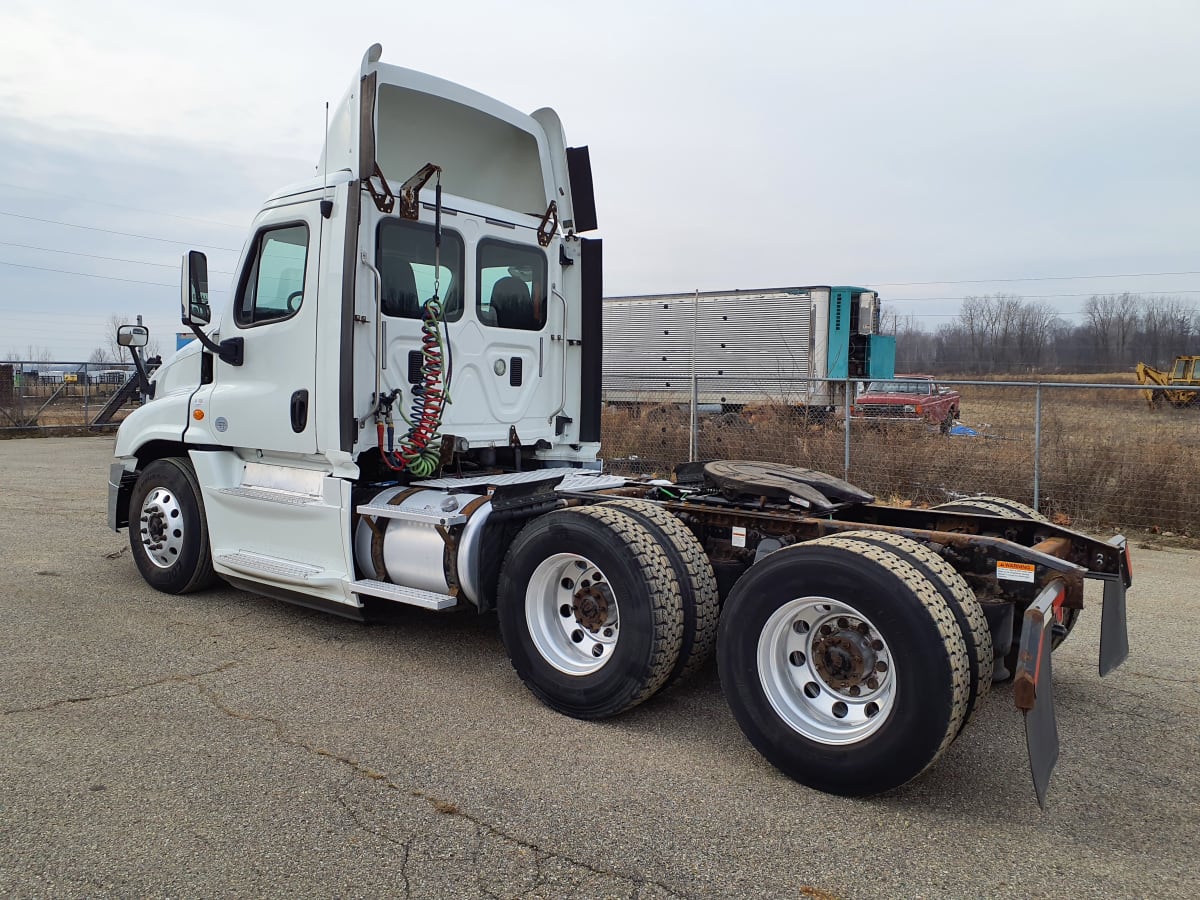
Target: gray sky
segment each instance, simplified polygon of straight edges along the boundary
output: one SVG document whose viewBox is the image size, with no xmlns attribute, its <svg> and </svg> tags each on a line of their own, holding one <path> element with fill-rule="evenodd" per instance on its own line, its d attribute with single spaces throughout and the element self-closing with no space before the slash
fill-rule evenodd
<svg viewBox="0 0 1200 900">
<path fill-rule="evenodd" d="M 1002 290 L 1042 298 L 1069 315 L 1093 292 L 1174 292 L 1200 307 L 1200 274 L 959 284 L 896 284 L 1127 273 L 1200 272 L 1200 5 L 1193 2 L 794 2 L 688 3 L 439 2 L 431 7 L 367 1 L 353 5 L 209 0 L 201 4 L 5 0 L 0 18 L 0 357 L 42 347 L 58 358 L 85 359 L 103 340 L 110 316 L 143 313 L 163 348 L 174 346 L 179 255 L 190 246 L 208 251 L 214 291 L 233 268 L 240 249 L 246 228 L 266 193 L 311 174 L 321 147 L 324 103 L 339 100 L 369 43 L 382 42 L 385 60 L 460 82 L 527 111 L 548 104 L 560 111 L 570 143 L 591 145 L 609 295 L 841 282 L 875 285 L 896 307 L 932 328 L 954 313 L 956 297 Z"/>
</svg>

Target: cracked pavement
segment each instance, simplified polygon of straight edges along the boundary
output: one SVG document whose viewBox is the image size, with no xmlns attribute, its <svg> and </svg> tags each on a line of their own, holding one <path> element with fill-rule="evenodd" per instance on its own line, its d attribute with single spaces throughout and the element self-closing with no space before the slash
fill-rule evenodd
<svg viewBox="0 0 1200 900">
<path fill-rule="evenodd" d="M 553 714 L 529 696 L 510 669 L 492 617 L 401 609 L 389 625 L 369 627 L 224 587 L 187 598 L 158 594 L 140 580 L 121 535 L 106 531 L 105 481 L 111 438 L 0 441 L 0 655 L 0 896 L 364 896 L 525 898 L 1115 896 L 1192 897 L 1200 892 L 1193 856 L 1200 829 L 1200 643 L 1200 552 L 1136 549 L 1129 607 L 1132 656 L 1103 682 L 1095 675 L 1098 593 L 1092 592 L 1077 631 L 1054 658 L 1062 753 L 1045 812 L 1038 811 L 1029 783 L 1021 722 L 1008 687 L 997 688 L 972 726 L 925 776 L 886 797 L 854 800 L 819 795 L 780 776 L 746 744 L 724 705 L 713 668 L 616 720 L 586 724 Z"/>
</svg>

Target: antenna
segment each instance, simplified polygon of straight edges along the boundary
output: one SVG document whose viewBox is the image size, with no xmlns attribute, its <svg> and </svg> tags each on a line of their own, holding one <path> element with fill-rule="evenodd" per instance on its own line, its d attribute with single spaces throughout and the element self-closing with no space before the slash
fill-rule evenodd
<svg viewBox="0 0 1200 900">
<path fill-rule="evenodd" d="M 322 157 L 323 169 L 323 188 L 320 208 L 323 218 L 329 219 L 332 213 L 333 203 L 328 197 L 328 155 L 330 151 L 329 140 L 329 102 L 325 101 L 325 145 Z"/>
</svg>

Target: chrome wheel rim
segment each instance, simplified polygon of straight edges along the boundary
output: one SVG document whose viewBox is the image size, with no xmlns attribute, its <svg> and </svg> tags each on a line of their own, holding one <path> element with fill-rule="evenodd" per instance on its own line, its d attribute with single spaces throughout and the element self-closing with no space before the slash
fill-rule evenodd
<svg viewBox="0 0 1200 900">
<path fill-rule="evenodd" d="M 178 560 L 183 548 L 185 539 L 184 518 L 177 498 L 173 492 L 164 487 L 154 487 L 146 497 L 139 515 L 139 524 L 141 543 L 147 557 L 156 567 L 163 569 L 169 568 Z"/>
<path fill-rule="evenodd" d="M 873 623 L 848 604 L 826 597 L 801 597 L 783 604 L 765 623 L 758 642 L 757 661 L 762 688 L 775 711 L 788 726 L 810 740 L 827 745 L 842 745 L 861 741 L 877 731 L 888 718 L 895 704 L 896 684 L 892 653 Z"/>
<path fill-rule="evenodd" d="M 557 670 L 571 676 L 583 676 L 593 674 L 605 666 L 614 653 L 619 637 L 619 619 L 618 600 L 602 570 L 586 558 L 576 554 L 562 553 L 547 557 L 533 572 L 526 591 L 526 621 L 533 644 L 544 660 Z"/>
</svg>

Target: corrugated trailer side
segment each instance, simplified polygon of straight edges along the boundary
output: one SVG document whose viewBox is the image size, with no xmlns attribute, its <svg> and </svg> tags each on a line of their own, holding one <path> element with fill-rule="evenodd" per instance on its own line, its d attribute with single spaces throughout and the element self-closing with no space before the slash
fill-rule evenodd
<svg viewBox="0 0 1200 900">
<path fill-rule="evenodd" d="M 763 402 L 783 402 L 792 405 L 827 405 L 830 394 L 827 384 L 812 379 L 825 376 L 829 286 L 812 286 L 754 291 L 710 292 L 606 298 L 604 305 L 604 390 L 608 402 L 690 402 L 693 361 L 698 385 L 698 403 L 728 407 Z"/>
</svg>

